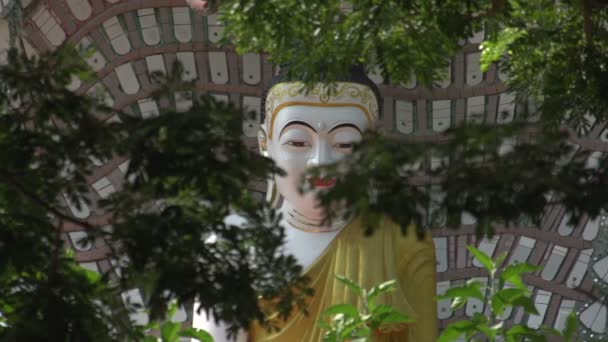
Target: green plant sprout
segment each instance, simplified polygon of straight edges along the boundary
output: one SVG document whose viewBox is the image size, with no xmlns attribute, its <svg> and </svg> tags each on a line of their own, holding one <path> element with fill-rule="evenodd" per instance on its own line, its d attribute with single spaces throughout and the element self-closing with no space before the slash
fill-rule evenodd
<svg viewBox="0 0 608 342">
<path fill-rule="evenodd" d="M 438 300 L 452 299 L 451 309 L 456 310 L 464 306 L 472 298 L 481 300 L 488 309 L 488 313 L 475 313 L 471 319 L 452 323 L 445 329 L 437 342 L 451 342 L 463 337 L 468 341 L 490 341 L 519 342 L 523 341 L 538 342 L 546 342 L 548 336 L 559 336 L 566 342 L 575 342 L 578 325 L 577 315 L 574 311 L 568 316 L 562 331 L 546 326 L 535 329 L 520 324 L 511 326 L 506 325 L 503 318 L 507 309 L 522 308 L 525 313 L 532 315 L 539 314 L 531 297 L 531 293 L 522 280 L 522 274 L 537 271 L 540 267 L 525 263 L 517 263 L 501 268 L 506 258 L 506 252 L 493 259 L 482 251 L 469 245 L 468 249 L 481 263 L 488 274 L 488 286 L 476 280 L 468 280 L 464 286 L 450 288 L 445 294 L 438 296 Z M 372 341 L 374 334 L 382 331 L 383 327 L 394 324 L 412 323 L 412 319 L 388 305 L 376 303 L 376 299 L 382 294 L 395 290 L 396 284 L 395 280 L 388 281 L 367 291 L 350 279 L 338 275 L 335 276 L 361 298 L 362 310 L 351 304 L 336 304 L 324 311 L 318 323 L 325 331 L 324 342 L 340 342 L 344 341 L 361 342 Z M 483 293 L 488 293 L 487 298 Z"/>
<path fill-rule="evenodd" d="M 442 333 L 438 342 L 451 342 L 463 337 L 468 341 L 501 341 L 512 342 L 529 341 L 538 342 L 547 341 L 547 336 L 552 335 L 562 337 L 565 342 L 574 342 L 578 323 L 577 316 L 573 311 L 567 318 L 563 331 L 559 331 L 550 327 L 543 326 L 539 329 L 533 329 L 524 325 L 507 326 L 501 317 L 508 308 L 522 308 L 525 313 L 537 316 L 538 312 L 531 297 L 531 293 L 522 280 L 522 274 L 537 271 L 540 267 L 525 263 L 517 263 L 501 268 L 506 258 L 506 253 L 499 255 L 495 260 L 480 250 L 469 245 L 468 249 L 480 262 L 488 274 L 489 281 L 487 286 L 475 280 L 468 280 L 464 286 L 450 288 L 446 293 L 438 297 L 439 300 L 448 299 L 452 300 L 451 310 L 455 310 L 462 307 L 472 298 L 478 299 L 486 303 L 490 314 L 478 312 L 474 314 L 472 319 L 460 321 L 450 324 Z M 487 298 L 483 293 L 488 293 Z"/>
<path fill-rule="evenodd" d="M 384 304 L 378 304 L 376 301 L 380 295 L 396 290 L 396 282 L 393 280 L 383 283 L 367 291 L 353 281 L 343 276 L 337 275 L 335 276 L 361 298 L 362 311 L 352 304 L 337 304 L 330 307 L 324 311 L 318 322 L 322 329 L 326 330 L 324 338 L 324 342 L 339 342 L 343 341 L 362 342 L 371 341 L 373 335 L 382 331 L 382 328 L 391 325 L 409 323 L 414 322 L 411 318 L 388 305 Z"/>
</svg>

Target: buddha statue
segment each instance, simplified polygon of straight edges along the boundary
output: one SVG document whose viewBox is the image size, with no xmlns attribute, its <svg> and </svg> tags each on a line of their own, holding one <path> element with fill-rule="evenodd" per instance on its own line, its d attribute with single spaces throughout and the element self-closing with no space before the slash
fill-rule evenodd
<svg viewBox="0 0 608 342">
<path fill-rule="evenodd" d="M 363 142 L 365 131 L 374 129 L 380 113 L 378 90 L 360 68 L 355 68 L 351 76 L 335 83 L 335 88 L 329 93 L 325 85 L 319 84 L 306 92 L 301 82 L 293 82 L 280 77 L 267 88 L 263 109 L 264 117 L 258 138 L 261 153 L 270 158 L 285 171 L 285 175 L 274 178 L 274 190 L 269 191 L 270 200 L 278 203 L 286 236 L 284 251 L 294 256 L 303 267 L 315 292 L 307 303 L 308 315 L 295 310 L 286 321 L 274 322 L 280 327 L 278 331 L 267 331 L 256 322 L 249 330 L 238 337 L 237 341 L 268 342 L 322 341 L 324 332 L 316 323 L 326 309 L 335 304 L 350 303 L 361 307 L 358 296 L 337 279 L 336 275 L 346 276 L 367 289 L 393 279 L 397 281 L 397 289 L 379 299 L 380 303 L 390 305 L 413 319 L 413 323 L 390 326 L 374 333 L 374 341 L 433 342 L 437 340 L 436 270 L 435 249 L 430 235 L 419 241 L 412 226 L 405 235 L 397 224 L 385 218 L 372 236 L 365 236 L 361 220 L 355 217 L 347 218 L 342 215 L 332 215 L 336 219 L 326 220 L 326 213 L 319 203 L 318 195 L 334 186 L 337 180 L 327 177 L 305 178 L 308 169 L 337 162 L 352 152 L 355 143 Z M 210 323 L 199 326 L 210 331 L 217 341 L 228 341 L 224 336 L 223 327 Z M 302 192 L 302 186 L 309 191 Z"/>
</svg>

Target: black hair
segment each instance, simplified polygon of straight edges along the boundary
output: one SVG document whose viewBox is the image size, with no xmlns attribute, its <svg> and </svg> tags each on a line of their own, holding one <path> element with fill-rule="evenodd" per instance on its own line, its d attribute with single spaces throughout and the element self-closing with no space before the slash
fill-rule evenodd
<svg viewBox="0 0 608 342">
<path fill-rule="evenodd" d="M 332 82 L 349 82 L 364 85 L 370 88 L 374 94 L 378 103 L 379 117 L 382 117 L 382 108 L 383 106 L 382 97 L 377 86 L 365 73 L 365 68 L 361 65 L 356 65 L 351 68 L 350 73 L 344 77 L 340 77 Z M 264 122 L 266 114 L 265 112 L 266 108 L 266 98 L 271 88 L 280 83 L 297 81 L 301 80 L 290 76 L 288 72 L 289 64 L 282 65 L 279 74 L 272 79 L 271 79 L 269 83 L 265 85 L 262 97 L 261 110 L 261 114 L 260 118 L 262 123 Z"/>
</svg>

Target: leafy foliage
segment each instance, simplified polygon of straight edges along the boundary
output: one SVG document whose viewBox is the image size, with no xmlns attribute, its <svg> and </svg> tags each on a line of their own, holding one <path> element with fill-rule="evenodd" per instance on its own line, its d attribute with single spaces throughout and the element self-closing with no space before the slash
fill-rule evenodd
<svg viewBox="0 0 608 342">
<path fill-rule="evenodd" d="M 129 312 L 116 298 L 121 291 L 142 286 L 154 318 L 164 317 L 167 300 L 186 302 L 200 297 L 203 310 L 231 324 L 233 331 L 264 315 L 257 303 L 258 295 L 275 299 L 284 316 L 309 293 L 294 259 L 278 253 L 283 237 L 275 212 L 255 202 L 245 189 L 251 181 L 279 172 L 267 161 L 248 151 L 239 139 L 241 112 L 207 97 L 195 98 L 193 108 L 185 113 L 168 112 L 147 121 L 119 112 L 120 121 L 105 122 L 113 110 L 91 98 L 77 95 L 64 89 L 74 75 L 89 81 L 93 75 L 76 51 L 68 47 L 31 60 L 12 49 L 7 66 L 0 67 L 0 279 L 0 337 L 4 340 L 143 340 L 146 332 L 128 321 Z M 607 120 L 607 6 L 601 1 L 446 0 L 374 1 L 355 0 L 346 10 L 338 0 L 231 0 L 221 3 L 226 34 L 241 52 L 267 52 L 276 64 L 290 63 L 289 71 L 310 82 L 333 80 L 356 64 L 379 66 L 388 82 L 398 84 L 414 76 L 427 88 L 444 76 L 442 71 L 462 40 L 485 27 L 486 39 L 482 46 L 483 69 L 499 68 L 508 79 L 507 86 L 518 94 L 518 121 L 501 127 L 469 123 L 449 131 L 441 143 L 413 143 L 390 136 L 371 135 L 345 162 L 347 173 L 338 173 L 339 183 L 322 201 L 343 201 L 371 224 L 385 214 L 405 228 L 413 221 L 419 227 L 444 225 L 459 227 L 464 212 L 477 219 L 478 234 L 492 234 L 495 224 L 510 225 L 527 217 L 537 222 L 546 204 L 563 203 L 575 220 L 585 213 L 594 217 L 607 205 L 605 162 L 591 170 L 566 142 L 568 138 L 588 131 L 593 122 Z M 89 204 L 87 179 L 92 171 L 90 159 L 109 160 L 119 155 L 131 158 L 126 188 L 101 205 L 115 212 L 113 230 L 103 231 L 66 213 L 65 202 Z M 119 280 L 109 273 L 99 277 L 82 270 L 65 251 L 60 228 L 67 223 L 86 228 L 93 238 L 102 234 L 121 263 Z M 500 263 L 480 257 L 492 276 L 492 309 L 497 316 L 507 307 L 519 306 L 534 312 L 520 276 L 530 268 L 520 265 L 499 272 Z M 519 326 L 507 330 L 494 319 L 479 315 L 449 331 L 462 334 L 505 335 L 510 339 L 535 338 L 540 333 Z M 175 74 L 157 84 L 159 98 L 190 89 L 180 78 L 178 66 Z M 451 293 L 457 306 L 484 293 L 479 284 L 471 283 Z M 351 308 L 339 307 L 341 332 L 347 324 L 365 332 Z M 235 211 L 248 220 L 244 227 L 227 223 L 224 218 Z M 175 325 L 160 326 L 167 339 L 175 337 Z M 431 167 L 426 160 L 430 154 L 445 163 Z M 514 148 L 503 150 L 504 141 L 516 141 Z"/>
<path fill-rule="evenodd" d="M 160 342 L 180 342 L 180 338 L 191 338 L 201 342 L 214 342 L 213 337 L 206 331 L 194 328 L 182 329 L 180 323 L 172 322 L 170 319 L 160 324 L 156 322 L 148 324 L 147 328 L 154 329 L 160 332 Z M 177 306 L 174 302 L 169 308 L 167 313 L 167 317 L 173 317 L 177 310 Z M 159 342 L 157 337 L 148 335 L 144 338 L 144 342 Z"/>
<path fill-rule="evenodd" d="M 277 215 L 263 203 L 253 199 L 247 189 L 252 181 L 266 177 L 268 173 L 277 172 L 269 159 L 263 158 L 247 149 L 240 138 L 242 113 L 232 105 L 217 102 L 210 96 L 201 96 L 187 113 L 167 111 L 160 116 L 145 120 L 130 119 L 130 136 L 122 142 L 120 152 L 131 157 L 126 177 L 130 180 L 122 192 L 108 201 L 108 209 L 114 213 L 114 229 L 111 237 L 121 247 L 116 252 L 127 256 L 131 266 L 124 272 L 123 281 L 131 280 L 146 287 L 153 315 L 161 314 L 167 300 L 167 292 L 184 303 L 195 296 L 202 299 L 200 310 L 211 310 L 216 318 L 233 324 L 233 332 L 238 327 L 246 327 L 253 317 L 262 321 L 264 317 L 258 302 L 258 296 L 273 298 L 278 303 L 281 314 L 287 316 L 293 302 L 304 302 L 295 293 L 308 294 L 301 272 L 293 257 L 281 255 L 280 250 L 284 235 Z M 242 224 L 231 224 L 224 219 L 234 212 L 239 213 Z M 161 80 L 162 84 L 179 84 L 178 80 Z"/>
<path fill-rule="evenodd" d="M 441 227 L 461 228 L 463 214 L 469 214 L 477 221 L 476 227 L 478 235 L 493 234 L 495 227 L 521 224 L 539 226 L 545 207 L 551 204 L 561 204 L 572 214 L 571 219 L 574 223 L 585 214 L 595 218 L 608 203 L 608 199 L 602 191 L 608 183 L 605 172 L 606 160 L 602 160 L 597 170 L 586 166 L 587 153 L 573 157 L 575 150 L 566 140 L 567 133 L 557 132 L 534 135 L 534 127 L 523 122 L 507 126 L 467 125 L 452 130 L 445 135 L 449 142 L 410 143 L 371 132 L 349 157 L 338 164 L 313 171 L 334 175 L 339 180 L 333 190 L 322 195 L 322 202 L 328 206 L 336 202 L 345 202 L 351 216 L 355 213 L 372 222 L 385 215 L 404 226 L 414 222 L 421 229 Z M 429 156 L 441 161 L 439 165 L 428 165 Z"/>
<path fill-rule="evenodd" d="M 460 44 L 474 33 L 484 30 L 486 39 L 481 45 L 483 70 L 491 72 L 498 70 L 509 90 L 516 94 L 517 116 L 513 123 L 501 125 L 466 122 L 448 131 L 440 142 L 413 143 L 398 136 L 369 136 L 342 169 L 344 174 L 334 173 L 342 182 L 323 202 L 346 201 L 368 221 L 375 221 L 384 214 L 402 225 L 459 227 L 462 215 L 470 215 L 477 220 L 477 234 L 493 234 L 493 227 L 510 225 L 529 220 L 536 226 L 547 204 L 562 203 L 573 213 L 573 223 L 584 214 L 596 217 L 600 209 L 608 207 L 608 198 L 597 191 L 607 184 L 603 165 L 597 170 L 589 170 L 580 158 L 571 159 L 573 151 L 567 141 L 574 136 L 588 132 L 594 123 L 606 121 L 608 109 L 605 92 L 607 82 L 608 10 L 605 3 L 596 1 L 563 1 L 558 4 L 551 0 L 531 1 L 510 0 L 442 1 L 413 0 L 409 1 L 306 1 L 240 0 L 222 2 L 220 8 L 229 40 L 240 51 L 266 52 L 276 64 L 288 63 L 288 72 L 309 82 L 330 82 L 348 73 L 353 64 L 367 65 L 370 71 L 379 65 L 387 84 L 396 85 L 415 75 L 420 85 L 429 88 L 441 78 L 449 58 L 460 49 Z M 443 162 L 437 166 L 428 165 L 429 155 Z M 501 145 L 511 140 L 515 151 L 506 151 Z M 431 212 L 433 208 L 441 209 L 435 216 Z"/>
<path fill-rule="evenodd" d="M 382 330 L 388 326 L 396 324 L 403 324 L 413 322 L 408 316 L 385 304 L 377 304 L 376 299 L 381 295 L 396 289 L 396 283 L 394 280 L 383 283 L 369 290 L 363 289 L 353 281 L 340 275 L 336 275 L 337 278 L 359 297 L 363 306 L 361 310 L 351 304 L 336 304 L 326 309 L 322 314 L 318 322 L 321 328 L 326 330 L 324 341 L 332 342 L 349 341 L 369 341 L 372 336 L 382 333 Z"/>
<path fill-rule="evenodd" d="M 482 336 L 489 341 L 505 341 L 509 342 L 524 341 L 546 341 L 550 335 L 563 337 L 565 341 L 574 341 L 579 319 L 574 311 L 568 316 L 563 332 L 549 327 L 543 327 L 539 330 L 522 325 L 507 326 L 504 321 L 504 314 L 507 309 L 521 308 L 526 313 L 532 315 L 539 314 L 530 296 L 531 293 L 523 282 L 521 276 L 525 273 L 536 271 L 539 267 L 524 263 L 516 263 L 502 267 L 506 254 L 499 255 L 496 260 L 492 260 L 488 255 L 472 246 L 467 246 L 468 250 L 479 260 L 488 274 L 488 287 L 476 280 L 468 280 L 464 286 L 450 288 L 443 295 L 439 296 L 438 300 L 451 299 L 453 311 L 464 306 L 469 300 L 474 298 L 486 303 L 489 315 L 478 312 L 473 315 L 472 319 L 451 323 L 443 332 L 438 341 L 443 342 L 454 341 L 462 337 L 469 341 L 475 341 Z"/>
<path fill-rule="evenodd" d="M 489 315 L 482 313 L 475 313 L 472 319 L 459 321 L 450 324 L 445 328 L 438 341 L 443 342 L 455 341 L 463 337 L 468 341 L 475 341 L 479 340 L 516 342 L 523 341 L 546 341 L 549 335 L 562 337 L 566 341 L 575 341 L 578 324 L 578 317 L 574 311 L 567 317 L 563 331 L 544 326 L 539 329 L 533 329 L 523 325 L 505 325 L 504 317 L 505 311 L 520 308 L 526 313 L 532 315 L 539 314 L 531 297 L 531 293 L 522 280 L 522 275 L 539 269 L 539 267 L 524 263 L 518 263 L 502 266 L 507 254 L 499 255 L 495 260 L 470 244 L 467 248 L 488 273 L 488 287 L 476 280 L 468 280 L 465 285 L 451 288 L 439 296 L 438 300 L 452 300 L 451 310 L 456 310 L 466 305 L 470 299 L 480 300 L 488 307 Z M 376 305 L 375 300 L 380 294 L 395 290 L 395 281 L 389 281 L 367 291 L 351 280 L 340 276 L 336 277 L 362 299 L 363 306 L 361 310 L 351 304 L 337 304 L 330 307 L 321 315 L 323 319 L 318 322 L 326 332 L 324 341 L 368 341 L 385 326 L 397 323 L 411 323 L 411 319 L 387 305 Z"/>
<path fill-rule="evenodd" d="M 241 52 L 256 51 L 269 53 L 276 64 L 289 63 L 291 73 L 302 76 L 308 81 L 323 81 L 337 79 L 341 75 L 347 74 L 352 64 L 379 65 L 395 84 L 407 81 L 414 73 L 424 84 L 428 85 L 442 76 L 438 70 L 447 65 L 449 57 L 458 49 L 457 39 L 465 37 L 481 27 L 479 21 L 473 19 L 472 14 L 490 6 L 488 1 L 463 2 L 459 1 L 351 1 L 347 3 L 338 0 L 324 1 L 304 1 L 248 0 L 222 2 L 223 19 L 226 23 L 226 33 Z"/>
<path fill-rule="evenodd" d="M 350 65 L 357 64 L 379 67 L 392 84 L 406 82 L 413 74 L 421 84 L 427 87 L 445 76 L 442 71 L 465 39 L 484 28 L 486 39 L 482 46 L 484 71 L 493 63 L 499 62 L 499 68 L 509 77 L 508 85 L 523 97 L 531 97 L 538 101 L 544 124 L 555 129 L 565 119 L 576 128 L 588 126 L 589 122 L 585 115 L 590 114 L 601 120 L 606 119 L 606 98 L 603 94 L 608 80 L 607 27 L 608 12 L 605 3 L 600 1 L 563 1 L 556 4 L 553 0 L 528 1 L 518 0 L 431 1 L 427 0 L 391 1 L 354 0 L 347 2 L 336 0 L 289 1 L 275 0 L 235 0 L 222 2 L 220 8 L 230 42 L 241 52 L 268 52 L 276 64 L 289 63 L 291 72 L 310 82 L 335 80 L 348 73 Z"/>
<path fill-rule="evenodd" d="M 134 308 L 126 308 L 120 300 L 119 293 L 135 288 L 143 289 L 145 303 L 153 320 L 162 320 L 166 315 L 166 303 L 172 300 L 188 304 L 200 297 L 201 309 L 228 323 L 233 333 L 256 318 L 263 322 L 264 315 L 258 303 L 259 296 L 273 299 L 280 313 L 286 317 L 294 305 L 301 305 L 310 292 L 293 257 L 283 255 L 280 248 L 284 236 L 276 213 L 254 199 L 248 189 L 250 183 L 279 171 L 270 162 L 252 152 L 240 140 L 241 112 L 208 96 L 193 99 L 193 109 L 181 114 L 169 109 L 157 117 L 144 119 L 120 112 L 117 120 L 104 121 L 113 111 L 93 97 L 81 96 L 65 89 L 74 74 L 84 78 L 92 75 L 78 50 L 66 47 L 32 60 L 14 50 L 10 51 L 8 65 L 0 68 L 0 154 L 4 160 L 0 166 L 0 286 L 1 339 L 10 340 L 143 340 L 147 334 L 144 328 L 133 325 L 128 316 Z M 62 228 L 67 225 L 87 230 L 91 240 L 102 237 L 111 249 L 119 271 L 99 275 L 82 269 L 74 259 L 66 256 Z M 93 159 L 108 161 L 120 155 L 131 157 L 124 188 L 105 200 L 93 204 L 87 197 Z M 64 199 L 78 207 L 84 204 L 113 212 L 110 230 L 71 216 Z M 186 91 L 192 85 L 181 82 L 181 67 L 176 64 L 175 73 L 158 80 L 157 97 L 172 95 L 175 90 Z M 176 326 L 161 326 L 161 334 L 175 336 Z M 245 223 L 231 223 L 224 218 L 237 213 Z"/>
<path fill-rule="evenodd" d="M 74 202 L 86 201 L 83 195 L 86 191 L 86 176 L 92 171 L 89 156 L 101 159 L 109 158 L 114 152 L 122 131 L 104 123 L 90 113 L 103 113 L 110 110 L 91 99 L 78 96 L 64 88 L 73 73 L 86 74 L 85 61 L 73 58 L 74 50 L 67 48 L 31 61 L 13 50 L 9 52 L 9 66 L 0 67 L 0 77 L 3 81 L 0 87 L 0 153 L 2 160 L 0 167 L 0 258 L 0 310 L 5 319 L 5 325 L 0 328 L 0 336 L 6 340 L 65 340 L 67 335 L 76 340 L 112 340 L 114 335 L 111 326 L 122 327 L 120 309 L 111 317 L 102 309 L 115 303 L 110 289 L 103 285 L 99 278 L 80 268 L 70 255 L 66 256 L 59 228 L 65 222 L 72 219 L 64 212 L 58 199 L 66 192 Z"/>
</svg>

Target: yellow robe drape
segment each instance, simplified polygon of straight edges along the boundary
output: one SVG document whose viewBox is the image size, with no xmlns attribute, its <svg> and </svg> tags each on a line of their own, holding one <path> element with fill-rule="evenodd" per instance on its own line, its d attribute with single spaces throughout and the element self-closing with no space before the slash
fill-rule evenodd
<svg viewBox="0 0 608 342">
<path fill-rule="evenodd" d="M 381 227 L 370 237 L 364 237 L 361 220 L 356 219 L 343 229 L 322 254 L 304 273 L 311 278 L 310 286 L 315 290 L 315 294 L 308 303 L 308 316 L 296 311 L 282 326 L 279 331 L 267 332 L 255 323 L 249 332 L 249 342 L 315 342 L 322 341 L 324 333 L 316 323 L 326 309 L 335 304 L 350 303 L 361 307 L 358 297 L 335 277 L 336 274 L 348 277 L 367 289 L 393 279 L 397 280 L 398 286 L 397 290 L 383 295 L 378 299 L 378 303 L 388 304 L 411 317 L 416 321 L 396 328 L 393 331 L 374 336 L 373 341 L 382 342 L 433 342 L 437 340 L 438 329 L 436 295 L 436 267 L 435 250 L 432 238 L 428 236 L 419 242 L 412 226 L 408 230 L 408 234 L 403 235 L 399 227 L 388 219 L 384 219 Z"/>
</svg>

